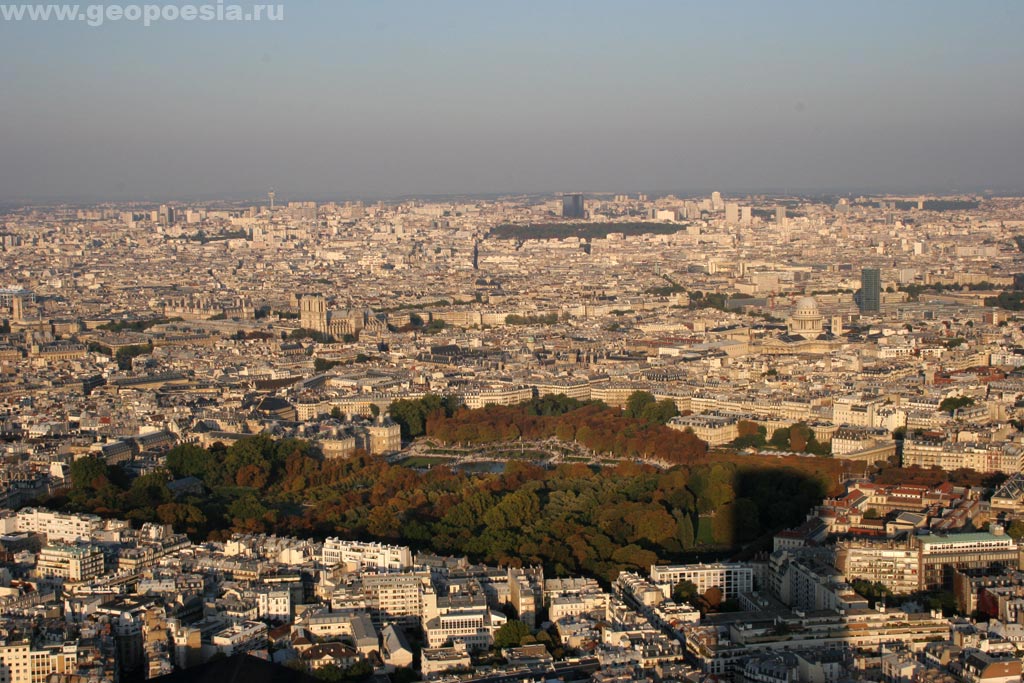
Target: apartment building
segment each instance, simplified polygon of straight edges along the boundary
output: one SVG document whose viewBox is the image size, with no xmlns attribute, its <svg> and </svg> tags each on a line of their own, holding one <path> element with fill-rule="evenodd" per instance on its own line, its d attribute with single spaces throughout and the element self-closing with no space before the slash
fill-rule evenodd
<svg viewBox="0 0 1024 683">
<path fill-rule="evenodd" d="M 51 674 L 74 674 L 78 664 L 78 645 L 72 642 L 34 650 L 28 640 L 7 643 L 0 641 L 0 683 L 46 683 Z"/>
<path fill-rule="evenodd" d="M 328 536 L 324 543 L 321 556 L 323 564 L 330 566 L 345 564 L 350 571 L 371 570 L 402 570 L 412 566 L 412 554 L 408 547 L 365 542 L 349 541 Z"/>
<path fill-rule="evenodd" d="M 712 588 L 719 588 L 723 593 L 724 599 L 736 598 L 741 593 L 752 591 L 755 586 L 755 571 L 751 566 L 739 563 L 716 563 L 714 564 L 667 565 L 652 565 L 650 574 L 652 583 L 658 586 L 666 597 L 671 597 L 672 590 L 681 581 L 689 581 L 695 585 L 698 593 L 702 594 Z"/>
<path fill-rule="evenodd" d="M 40 577 L 49 578 L 59 578 L 73 582 L 83 581 L 102 575 L 104 568 L 104 557 L 102 552 L 98 547 L 84 545 L 78 546 L 63 544 L 51 544 L 43 547 L 37 559 L 36 572 Z"/>
<path fill-rule="evenodd" d="M 57 512 L 39 508 L 23 508 L 17 512 L 16 521 L 17 531 L 44 534 L 49 542 L 72 543 L 89 540 L 92 533 L 103 527 L 103 521 L 100 517 L 90 514 L 78 514 Z"/>
</svg>

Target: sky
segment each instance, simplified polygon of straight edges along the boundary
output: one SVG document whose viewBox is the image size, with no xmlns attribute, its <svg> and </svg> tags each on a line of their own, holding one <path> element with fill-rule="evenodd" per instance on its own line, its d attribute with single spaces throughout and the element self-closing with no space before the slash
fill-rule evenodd
<svg viewBox="0 0 1024 683">
<path fill-rule="evenodd" d="M 582 192 L 799 192 L 822 191 L 931 192 L 1024 191 L 1024 3 L 1014 0 L 805 2 L 642 0 L 283 0 L 283 21 L 237 22 L 118 22 L 0 21 L 0 201 L 250 198 L 274 188 L 280 199 L 371 199 L 410 195 Z"/>
</svg>

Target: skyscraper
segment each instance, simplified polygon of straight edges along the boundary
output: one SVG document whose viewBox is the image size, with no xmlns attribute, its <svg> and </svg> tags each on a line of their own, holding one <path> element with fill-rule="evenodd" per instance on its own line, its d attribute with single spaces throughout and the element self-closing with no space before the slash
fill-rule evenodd
<svg viewBox="0 0 1024 683">
<path fill-rule="evenodd" d="M 880 270 L 877 268 L 863 268 L 861 276 L 860 309 L 862 313 L 875 313 L 880 312 L 881 306 L 881 289 Z"/>
<path fill-rule="evenodd" d="M 776 217 L 776 222 L 778 226 L 785 226 L 786 222 L 786 208 L 783 204 L 776 207 L 775 213 Z"/>
<path fill-rule="evenodd" d="M 576 219 L 581 219 L 585 217 L 584 199 L 582 194 L 564 194 L 562 200 L 562 217 Z"/>
</svg>

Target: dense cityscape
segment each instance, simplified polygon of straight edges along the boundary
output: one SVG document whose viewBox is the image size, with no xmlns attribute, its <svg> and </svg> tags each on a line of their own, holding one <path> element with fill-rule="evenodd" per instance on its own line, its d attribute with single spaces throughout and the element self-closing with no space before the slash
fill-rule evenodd
<svg viewBox="0 0 1024 683">
<path fill-rule="evenodd" d="M 1024 683 L 1024 43 L 1020 0 L 859 2 L 708 0 L 172 0 L 0 1 L 0 683 Z"/>
<path fill-rule="evenodd" d="M 994 194 L 887 196 L 559 194 L 376 202 L 280 201 L 272 191 L 262 203 L 188 202 L 16 206 L 1 214 L 0 401 L 3 440 L 0 680 L 15 683 L 144 680 L 240 664 L 282 680 L 599 681 L 1019 681 L 1023 651 L 1024 406 L 1024 199 Z"/>
</svg>

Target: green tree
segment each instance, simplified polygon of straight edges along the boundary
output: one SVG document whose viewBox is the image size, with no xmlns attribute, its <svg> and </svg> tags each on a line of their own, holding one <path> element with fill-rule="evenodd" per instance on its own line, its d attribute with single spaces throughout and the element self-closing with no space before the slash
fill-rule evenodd
<svg viewBox="0 0 1024 683">
<path fill-rule="evenodd" d="M 252 493 L 246 493 L 231 503 L 228 509 L 228 514 L 239 523 L 258 521 L 262 520 L 268 513 L 269 509 L 263 505 L 257 497 Z"/>
<path fill-rule="evenodd" d="M 172 500 L 172 496 L 167 486 L 166 476 L 160 472 L 141 475 L 134 480 L 127 494 L 127 503 L 131 509 L 145 511 L 147 518 L 154 515 L 157 507 Z"/>
<path fill-rule="evenodd" d="M 683 550 L 688 550 L 694 547 L 695 543 L 695 533 L 692 520 L 689 514 L 682 513 L 678 517 L 678 521 L 677 525 L 678 529 L 679 542 Z"/>
<path fill-rule="evenodd" d="M 780 450 L 790 450 L 790 428 L 779 428 L 774 431 L 769 443 L 772 446 Z"/>
<path fill-rule="evenodd" d="M 403 438 L 408 439 L 423 435 L 425 431 L 425 417 L 422 407 L 419 402 L 406 399 L 401 399 L 392 403 L 389 407 L 389 415 L 399 424 Z"/>
<path fill-rule="evenodd" d="M 1024 520 L 1013 520 L 1006 528 L 1006 533 L 1014 539 L 1018 541 L 1024 537 Z"/>
<path fill-rule="evenodd" d="M 650 392 L 644 391 L 635 391 L 627 399 L 624 415 L 631 418 L 642 418 L 646 409 L 656 403 L 656 399 Z"/>
<path fill-rule="evenodd" d="M 952 415 L 959 409 L 965 407 L 970 406 L 974 404 L 974 399 L 967 396 L 958 396 L 954 397 L 949 397 L 943 400 L 940 404 L 939 409 Z"/>
<path fill-rule="evenodd" d="M 674 417 L 678 416 L 679 412 L 675 402 L 669 399 L 664 399 L 648 406 L 643 411 L 641 417 L 647 421 L 652 423 L 665 424 Z"/>
<path fill-rule="evenodd" d="M 530 525 L 537 520 L 540 510 L 540 502 L 535 492 L 527 489 L 521 489 L 505 496 L 498 505 L 491 508 L 484 516 L 484 522 L 490 527 L 497 529 L 518 529 Z"/>
<path fill-rule="evenodd" d="M 530 635 L 530 629 L 525 623 L 519 620 L 509 620 L 495 631 L 494 638 L 494 647 L 500 649 L 512 647 L 518 647 L 526 637 Z"/>
<path fill-rule="evenodd" d="M 181 444 L 168 451 L 166 458 L 166 467 L 177 477 L 193 476 L 205 481 L 212 473 L 218 469 L 216 461 L 208 450 L 191 444 Z"/>
<path fill-rule="evenodd" d="M 101 488 L 109 483 L 109 472 L 107 464 L 100 456 L 88 456 L 74 460 L 70 468 L 70 477 L 73 489 L 97 489 Z"/>
<path fill-rule="evenodd" d="M 314 371 L 317 373 L 323 373 L 333 368 L 342 364 L 342 362 L 318 357 L 314 361 Z"/>
<path fill-rule="evenodd" d="M 698 589 L 696 585 L 690 581 L 685 579 L 680 581 L 673 587 L 672 594 L 673 600 L 678 603 L 685 603 L 690 602 L 698 596 Z"/>
</svg>

